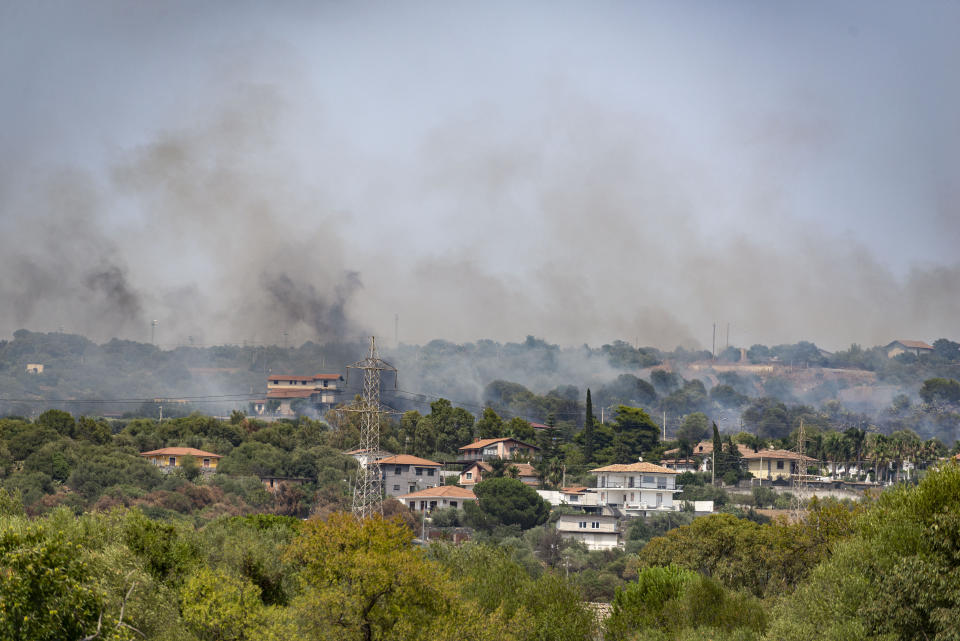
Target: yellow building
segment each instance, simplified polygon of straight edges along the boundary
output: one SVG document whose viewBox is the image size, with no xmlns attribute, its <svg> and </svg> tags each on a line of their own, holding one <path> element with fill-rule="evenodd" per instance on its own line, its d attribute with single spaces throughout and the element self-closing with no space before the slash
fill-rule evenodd
<svg viewBox="0 0 960 641">
<path fill-rule="evenodd" d="M 801 464 L 801 456 L 795 452 L 779 449 L 766 449 L 742 454 L 742 459 L 747 462 L 747 468 L 754 478 L 773 480 L 779 479 L 788 480 L 798 473 L 806 475 L 806 467 L 817 460 L 807 456 L 802 456 L 803 464 Z"/>
<path fill-rule="evenodd" d="M 193 448 L 183 447 L 170 447 L 141 453 L 140 456 L 145 457 L 150 463 L 162 467 L 178 467 L 182 465 L 182 461 L 184 457 L 189 456 L 193 457 L 202 469 L 216 469 L 220 455 Z"/>
</svg>

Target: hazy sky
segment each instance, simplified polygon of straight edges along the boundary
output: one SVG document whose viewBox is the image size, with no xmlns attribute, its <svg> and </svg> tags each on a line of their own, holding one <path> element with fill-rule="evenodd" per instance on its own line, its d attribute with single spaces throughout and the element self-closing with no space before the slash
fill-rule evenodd
<svg viewBox="0 0 960 641">
<path fill-rule="evenodd" d="M 813 340 L 826 348 L 958 336 L 960 217 L 960 3 L 810 2 L 323 3 L 313 2 L 38 2 L 0 3 L 0 270 L 0 334 L 24 327 L 146 340 L 156 318 L 158 342 L 280 341 L 284 329 L 295 342 L 374 332 L 392 340 L 397 313 L 402 341 L 545 338 L 565 345 L 620 339 L 668 348 L 679 343 L 709 347 L 715 320 L 737 345 Z"/>
</svg>

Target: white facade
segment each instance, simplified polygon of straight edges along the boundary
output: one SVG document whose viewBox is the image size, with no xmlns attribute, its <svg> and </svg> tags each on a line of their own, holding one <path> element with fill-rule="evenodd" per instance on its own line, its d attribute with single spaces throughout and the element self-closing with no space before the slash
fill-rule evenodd
<svg viewBox="0 0 960 641">
<path fill-rule="evenodd" d="M 571 515 L 562 515 L 558 521 L 556 527 L 562 538 L 576 540 L 583 543 L 591 550 L 602 550 L 620 547 L 620 536 L 617 518 L 611 516 L 582 514 L 573 514 Z"/>
<path fill-rule="evenodd" d="M 632 464 L 618 464 L 592 470 L 597 476 L 597 486 L 595 490 L 599 495 L 599 505 L 615 507 L 625 510 L 646 512 L 660 510 L 667 511 L 679 509 L 679 504 L 675 502 L 673 496 L 683 489 L 675 483 L 678 472 L 650 463 L 640 462 Z"/>
</svg>

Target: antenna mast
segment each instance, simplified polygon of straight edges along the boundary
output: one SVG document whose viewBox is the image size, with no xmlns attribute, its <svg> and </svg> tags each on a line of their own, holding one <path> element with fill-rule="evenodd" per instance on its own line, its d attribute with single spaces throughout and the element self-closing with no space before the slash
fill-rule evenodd
<svg viewBox="0 0 960 641">
<path fill-rule="evenodd" d="M 375 342 L 375 337 L 371 337 L 369 354 L 366 359 L 347 366 L 349 376 L 349 369 L 358 369 L 363 371 L 363 391 L 361 399 L 344 410 L 359 413 L 361 419 L 359 448 L 367 455 L 367 463 L 359 467 L 352 503 L 352 512 L 356 518 L 363 519 L 382 513 L 381 469 L 377 460 L 380 450 L 380 417 L 388 409 L 380 404 L 380 390 L 381 372 L 392 372 L 396 383 L 397 369 L 378 357 Z"/>
</svg>

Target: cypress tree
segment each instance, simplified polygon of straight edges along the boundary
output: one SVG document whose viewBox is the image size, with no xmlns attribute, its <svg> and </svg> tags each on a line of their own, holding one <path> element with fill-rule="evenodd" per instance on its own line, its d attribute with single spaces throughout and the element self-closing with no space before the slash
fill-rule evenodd
<svg viewBox="0 0 960 641">
<path fill-rule="evenodd" d="M 591 391 L 588 387 L 586 395 L 586 413 L 584 425 L 584 456 L 587 463 L 592 462 L 594 453 L 594 417 L 592 411 Z"/>
</svg>

